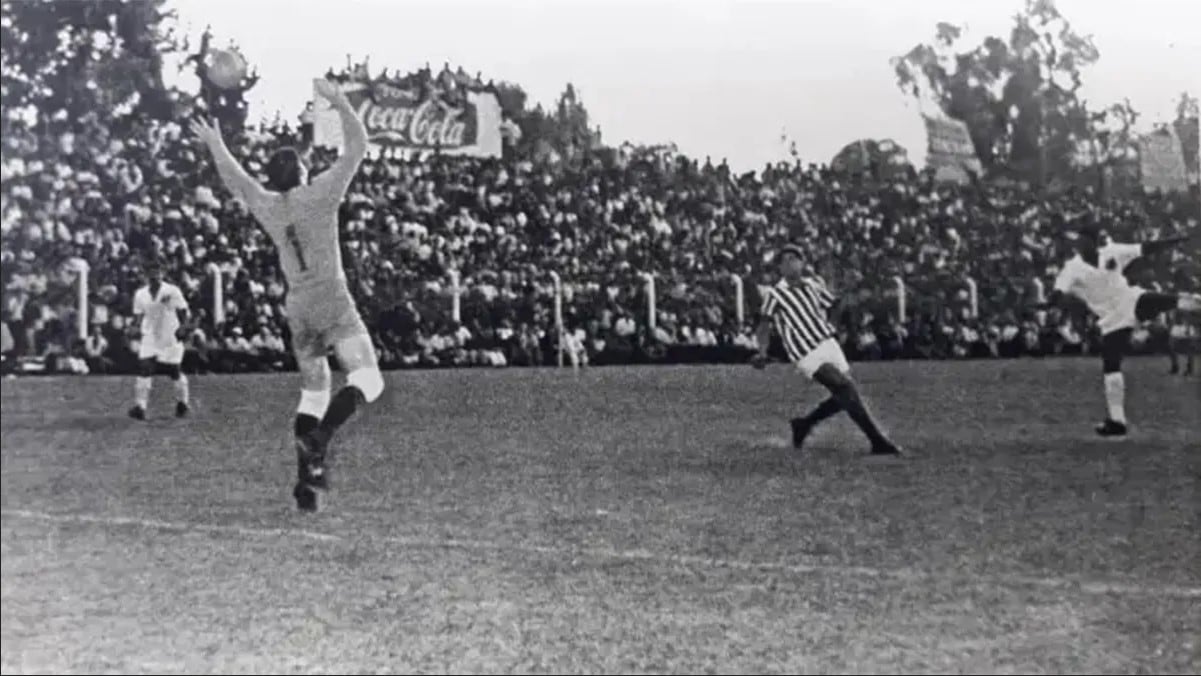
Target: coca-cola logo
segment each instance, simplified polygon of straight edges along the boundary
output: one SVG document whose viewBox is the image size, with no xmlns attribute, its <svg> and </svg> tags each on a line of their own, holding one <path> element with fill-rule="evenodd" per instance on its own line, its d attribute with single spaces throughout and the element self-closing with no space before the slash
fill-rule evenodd
<svg viewBox="0 0 1201 676">
<path fill-rule="evenodd" d="M 366 97 L 359 105 L 357 111 L 373 141 L 387 140 L 408 145 L 428 147 L 461 147 L 471 143 L 468 132 L 467 112 L 464 108 L 451 106 L 439 100 L 430 98 L 415 106 L 401 104 L 398 97 Z M 377 99 L 391 99 L 387 104 Z"/>
</svg>

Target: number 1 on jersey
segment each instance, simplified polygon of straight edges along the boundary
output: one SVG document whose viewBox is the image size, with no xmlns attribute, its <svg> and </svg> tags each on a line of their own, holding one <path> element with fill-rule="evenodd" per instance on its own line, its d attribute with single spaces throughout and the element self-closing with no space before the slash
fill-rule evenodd
<svg viewBox="0 0 1201 676">
<path fill-rule="evenodd" d="M 289 224 L 284 231 L 289 244 L 293 249 L 297 259 L 299 267 L 302 272 L 307 271 L 307 264 L 304 255 L 302 244 L 298 236 L 297 230 L 294 224 Z"/>
</svg>

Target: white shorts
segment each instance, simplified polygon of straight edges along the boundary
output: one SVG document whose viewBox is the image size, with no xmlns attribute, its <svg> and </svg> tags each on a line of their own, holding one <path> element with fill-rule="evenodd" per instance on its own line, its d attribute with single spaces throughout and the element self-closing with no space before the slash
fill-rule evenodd
<svg viewBox="0 0 1201 676">
<path fill-rule="evenodd" d="M 1129 292 L 1125 294 L 1112 305 L 1105 314 L 1098 317 L 1098 327 L 1103 335 L 1124 329 L 1132 329 L 1138 326 L 1139 322 L 1136 316 L 1136 307 L 1139 299 L 1146 290 L 1136 287 L 1132 287 Z"/>
<path fill-rule="evenodd" d="M 835 338 L 828 338 L 819 344 L 796 363 L 797 368 L 808 378 L 812 380 L 818 369 L 827 364 L 831 364 L 843 374 L 850 374 L 850 366 L 840 345 Z"/>
<path fill-rule="evenodd" d="M 184 356 L 185 348 L 182 342 L 176 341 L 164 344 L 151 340 L 143 340 L 139 348 L 138 360 L 153 359 L 160 363 L 168 365 L 181 365 Z"/>
</svg>

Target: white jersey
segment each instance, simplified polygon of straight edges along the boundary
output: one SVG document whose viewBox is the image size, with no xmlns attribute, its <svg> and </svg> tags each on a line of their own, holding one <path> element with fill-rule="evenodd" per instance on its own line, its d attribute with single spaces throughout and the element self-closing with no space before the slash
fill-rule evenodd
<svg viewBox="0 0 1201 676">
<path fill-rule="evenodd" d="M 175 334 L 180 326 L 178 310 L 188 310 L 188 305 L 179 287 L 169 283 L 163 282 L 157 291 L 157 295 L 152 297 L 149 286 L 144 286 L 138 289 L 134 296 L 133 313 L 142 317 L 141 326 L 142 342 L 164 348 L 179 342 Z"/>
<path fill-rule="evenodd" d="M 1142 245 L 1112 243 L 1098 249 L 1098 263 L 1096 267 L 1084 261 L 1079 254 L 1067 261 L 1055 280 L 1054 289 L 1081 298 L 1098 318 L 1098 325 L 1103 334 L 1126 328 L 1133 328 L 1137 323 L 1134 310 L 1138 297 L 1145 291 L 1130 284 L 1123 273 L 1127 266 L 1142 255 Z"/>
</svg>

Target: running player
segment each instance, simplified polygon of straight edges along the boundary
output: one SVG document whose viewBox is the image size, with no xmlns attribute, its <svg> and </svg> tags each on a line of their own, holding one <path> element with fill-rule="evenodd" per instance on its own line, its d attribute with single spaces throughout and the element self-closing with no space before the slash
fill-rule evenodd
<svg viewBox="0 0 1201 676">
<path fill-rule="evenodd" d="M 871 456 L 898 457 L 902 452 L 879 428 L 861 398 L 850 372 L 850 367 L 836 337 L 837 332 L 827 318 L 827 312 L 834 303 L 834 297 L 820 277 L 805 277 L 804 253 L 798 245 L 786 245 L 777 256 L 782 279 L 767 294 L 763 303 L 758 331 L 759 350 L 752 362 L 756 369 L 764 369 L 773 324 L 780 335 L 789 358 L 804 375 L 826 387 L 832 395 L 806 416 L 790 420 L 794 447 L 800 449 L 808 435 L 817 424 L 841 411 L 845 410 L 871 443 Z"/>
<path fill-rule="evenodd" d="M 1079 298 L 1097 318 L 1102 337 L 1101 349 L 1108 417 L 1096 427 L 1097 434 L 1104 437 L 1124 437 L 1127 433 L 1127 421 L 1124 408 L 1125 388 L 1121 364 L 1135 326 L 1169 311 L 1201 312 L 1201 296 L 1194 294 L 1177 294 L 1150 292 L 1130 284 L 1124 274 L 1128 265 L 1139 257 L 1154 254 L 1197 238 L 1180 237 L 1136 244 L 1104 242 L 1100 229 L 1094 225 L 1087 225 L 1074 232 L 1076 255 L 1067 261 L 1057 277 L 1047 304 L 1065 304 L 1065 297 Z"/>
<path fill-rule="evenodd" d="M 135 380 L 135 403 L 128 413 L 132 419 L 145 420 L 154 375 L 160 365 L 174 383 L 177 401 L 175 413 L 177 417 L 185 417 L 189 411 L 189 393 L 187 377 L 180 371 L 185 350 L 181 339 L 188 331 L 189 307 L 179 287 L 164 281 L 161 263 L 156 259 L 151 259 L 143 266 L 148 283 L 136 290 L 133 301 L 133 315 L 140 318 L 139 374 Z"/>
<path fill-rule="evenodd" d="M 317 94 L 328 100 L 341 118 L 345 152 L 330 169 L 309 182 L 307 168 L 296 148 L 282 148 L 274 153 L 266 165 L 268 184 L 266 188 L 249 176 L 229 152 L 216 125 L 197 120 L 192 123 L 193 132 L 209 147 L 222 181 L 232 194 L 243 200 L 275 244 L 288 287 L 286 310 L 292 334 L 292 348 L 302 375 L 302 389 L 294 426 L 299 476 L 293 494 L 301 511 L 317 511 L 320 494 L 329 488 L 327 453 L 330 438 L 363 404 L 375 401 L 385 389 L 372 341 L 352 298 L 342 265 L 338 227 L 338 208 L 367 151 L 367 131 L 344 94 L 334 84 L 321 79 L 316 86 Z M 348 374 L 345 386 L 330 398 L 331 376 L 327 359 L 330 348 Z"/>
</svg>

